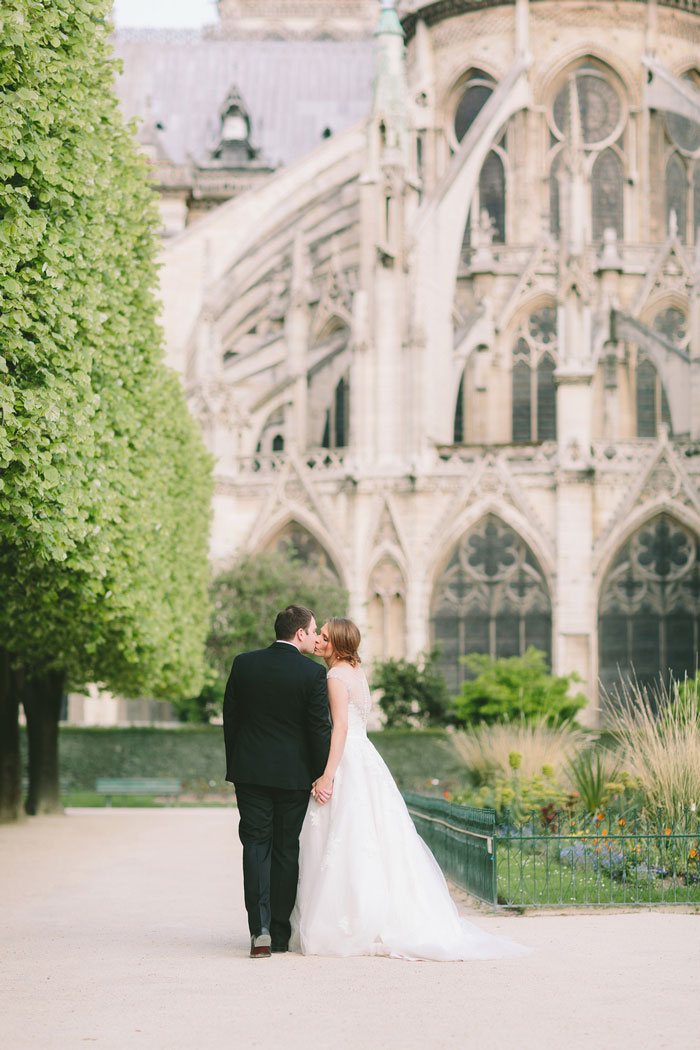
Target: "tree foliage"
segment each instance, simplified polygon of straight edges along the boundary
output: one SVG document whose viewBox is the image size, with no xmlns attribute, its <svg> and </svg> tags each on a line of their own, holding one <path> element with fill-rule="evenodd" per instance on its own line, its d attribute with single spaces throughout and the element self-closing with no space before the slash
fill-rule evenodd
<svg viewBox="0 0 700 1050">
<path fill-rule="evenodd" d="M 292 603 L 305 606 L 314 612 L 319 626 L 331 616 L 345 616 L 347 608 L 348 594 L 324 567 L 302 561 L 291 547 L 287 550 L 247 555 L 231 568 L 217 576 L 211 586 L 212 618 L 207 641 L 207 653 L 210 670 L 210 678 L 206 688 L 196 700 L 177 702 L 182 720 L 204 721 L 221 708 L 223 692 L 233 659 L 238 653 L 264 647 L 274 642 L 274 623 L 277 612 Z"/>
<path fill-rule="evenodd" d="M 437 668 L 439 649 L 435 648 L 415 662 L 391 659 L 376 663 L 372 679 L 373 688 L 382 690 L 383 694 L 379 701 L 379 705 L 384 715 L 386 728 L 397 728 L 439 726 L 447 724 L 452 720 L 450 716 L 450 699 L 445 679 Z"/>
<path fill-rule="evenodd" d="M 522 657 L 494 659 L 487 655 L 473 653 L 462 660 L 474 677 L 462 683 L 461 695 L 455 700 L 455 709 L 460 720 L 467 724 L 506 722 L 523 718 L 527 720 L 545 718 L 553 724 L 572 719 L 587 702 L 583 694 L 568 695 L 571 684 L 581 680 L 575 673 L 565 676 L 553 676 L 548 670 L 545 654 L 531 646 Z"/>
<path fill-rule="evenodd" d="M 208 609 L 207 537 L 211 488 L 210 462 L 175 375 L 164 366 L 155 295 L 158 217 L 146 163 L 121 117 L 112 87 L 116 68 L 107 43 L 109 0 L 5 0 L 0 11 L 0 84 L 0 342 L 0 635 L 6 659 L 28 686 L 23 699 L 28 718 L 55 719 L 55 691 L 67 683 L 102 682 L 120 693 L 167 696 L 200 688 Z"/>
</svg>

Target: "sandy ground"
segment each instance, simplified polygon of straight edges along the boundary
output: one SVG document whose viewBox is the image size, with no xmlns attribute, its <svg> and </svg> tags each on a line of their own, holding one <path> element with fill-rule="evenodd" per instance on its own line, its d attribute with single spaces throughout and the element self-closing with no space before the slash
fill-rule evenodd
<svg viewBox="0 0 700 1050">
<path fill-rule="evenodd" d="M 506 1050 L 700 1048 L 700 915 L 662 912 L 505 916 L 474 910 L 469 915 L 482 928 L 509 936 L 535 949 L 525 959 L 455 963 L 415 963 L 375 958 L 329 959 L 282 954 L 263 961 L 250 961 L 242 895 L 240 854 L 234 809 L 113 810 L 71 810 L 65 817 L 37 818 L 18 826 L 0 827 L 0 1046 L 5 1050 L 72 1050 L 92 1045 L 101 1050 L 236 1050 L 240 1048 L 435 1050 L 458 1048 Z"/>
</svg>

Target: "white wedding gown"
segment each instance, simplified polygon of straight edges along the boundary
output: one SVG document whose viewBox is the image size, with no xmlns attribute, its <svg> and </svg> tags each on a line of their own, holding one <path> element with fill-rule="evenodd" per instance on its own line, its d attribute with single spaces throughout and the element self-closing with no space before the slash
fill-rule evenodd
<svg viewBox="0 0 700 1050">
<path fill-rule="evenodd" d="M 297 898 L 292 917 L 291 949 L 305 954 L 329 956 L 379 955 L 410 959 L 453 960 L 495 958 L 522 954 L 528 950 L 503 938 L 491 936 L 459 916 L 437 862 L 416 831 L 403 800 L 384 761 L 367 737 L 366 727 L 371 701 L 365 673 L 344 663 L 332 669 L 327 676 L 340 679 L 349 691 L 348 730 L 344 753 L 336 773 L 332 798 L 324 806 L 311 799 L 300 837 L 300 869 Z"/>
</svg>

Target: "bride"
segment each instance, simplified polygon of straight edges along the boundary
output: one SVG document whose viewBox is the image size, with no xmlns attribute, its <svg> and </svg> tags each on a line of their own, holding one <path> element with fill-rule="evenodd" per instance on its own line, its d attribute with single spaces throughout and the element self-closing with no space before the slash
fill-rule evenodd
<svg viewBox="0 0 700 1050">
<path fill-rule="evenodd" d="M 322 775 L 315 783 L 300 838 L 300 870 L 297 897 L 292 917 L 292 949 L 307 954 L 336 956 L 382 955 L 408 959 L 456 960 L 502 957 L 524 953 L 527 949 L 507 940 L 489 935 L 459 916 L 437 861 L 419 836 L 389 770 L 367 736 L 366 728 L 371 703 L 369 687 L 358 656 L 360 633 L 353 621 L 333 617 L 322 627 L 315 651 L 328 664 L 328 693 L 333 725 L 328 763 Z"/>
</svg>

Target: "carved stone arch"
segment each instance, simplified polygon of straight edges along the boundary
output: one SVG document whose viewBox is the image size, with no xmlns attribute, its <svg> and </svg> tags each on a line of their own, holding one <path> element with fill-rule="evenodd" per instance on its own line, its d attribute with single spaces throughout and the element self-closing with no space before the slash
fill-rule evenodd
<svg viewBox="0 0 700 1050">
<path fill-rule="evenodd" d="M 658 685 L 660 679 L 668 686 L 670 674 L 679 681 L 687 674 L 695 676 L 700 646 L 700 528 L 688 525 L 675 512 L 656 507 L 633 527 L 628 526 L 625 540 L 616 547 L 600 579 L 597 597 L 599 675 L 603 688 L 603 705 L 615 704 L 615 689 L 635 678 L 641 687 Z"/>
<path fill-rule="evenodd" d="M 455 114 L 460 101 L 469 82 L 476 79 L 490 81 L 495 89 L 506 71 L 491 61 L 487 60 L 470 65 L 466 70 L 462 61 L 455 64 L 452 74 L 447 78 L 448 86 L 442 94 L 442 99 L 438 101 L 438 117 L 446 131 L 446 136 L 453 149 L 457 143 L 454 127 Z"/>
<path fill-rule="evenodd" d="M 287 410 L 289 406 L 289 401 L 279 401 L 276 407 L 269 411 L 258 433 L 257 442 L 255 452 L 265 456 L 286 451 L 288 445 L 287 422 Z"/>
<path fill-rule="evenodd" d="M 375 560 L 369 572 L 367 597 L 368 619 L 373 657 L 378 660 L 399 659 L 406 655 L 406 574 L 393 554 L 384 549 Z"/>
<path fill-rule="evenodd" d="M 309 516 L 300 508 L 294 508 L 293 512 L 287 510 L 275 520 L 269 523 L 263 535 L 257 540 L 252 549 L 260 551 L 283 550 L 290 547 L 295 550 L 301 560 L 318 566 L 331 578 L 342 586 L 347 587 L 346 572 L 342 557 L 330 540 L 317 525 L 309 520 Z"/>
<path fill-rule="evenodd" d="M 314 329 L 313 338 L 313 344 L 321 343 L 331 338 L 341 332 L 347 332 L 349 339 L 350 333 L 350 320 L 347 314 L 334 312 L 324 317 L 318 329 Z"/>
<path fill-rule="evenodd" d="M 552 653 L 552 598 L 543 569 L 525 539 L 501 518 L 491 513 L 483 516 L 449 548 L 444 569 L 434 577 L 430 603 L 431 638 L 442 650 L 440 658 L 441 669 L 451 687 L 457 689 L 467 673 L 460 658 L 471 653 L 483 653 L 495 658 L 523 655 L 529 646 L 543 650 L 550 661 Z"/>
<path fill-rule="evenodd" d="M 521 536 L 532 552 L 543 572 L 549 592 L 554 593 L 556 574 L 556 559 L 553 540 L 547 534 L 541 522 L 531 520 L 508 499 L 509 495 L 507 482 L 503 481 L 499 495 L 490 494 L 479 496 L 478 482 L 466 505 L 448 521 L 440 523 L 439 530 L 430 537 L 429 550 L 426 554 L 422 584 L 429 592 L 434 581 L 445 568 L 451 550 L 458 541 L 488 515 L 498 518 L 514 532 Z M 549 538 L 550 544 L 547 548 L 543 542 Z"/>
<path fill-rule="evenodd" d="M 632 535 L 650 521 L 660 515 L 666 515 L 678 520 L 685 528 L 700 534 L 700 508 L 696 509 L 678 500 L 660 494 L 657 498 L 640 503 L 632 508 L 606 537 L 598 550 L 594 551 L 593 566 L 593 579 L 595 587 L 595 601 L 599 603 L 601 584 L 607 575 L 618 552 L 629 540 Z"/>
<path fill-rule="evenodd" d="M 628 110 L 642 106 L 642 96 L 640 92 L 640 81 L 638 69 L 632 67 L 622 60 L 620 54 L 601 47 L 598 41 L 584 40 L 574 47 L 563 44 L 558 56 L 555 50 L 548 51 L 546 70 L 538 70 L 535 79 L 537 85 L 535 101 L 537 105 L 550 106 L 553 101 L 554 94 L 566 72 L 580 65 L 588 58 L 617 80 L 624 93 Z"/>
</svg>

